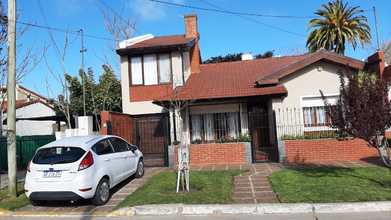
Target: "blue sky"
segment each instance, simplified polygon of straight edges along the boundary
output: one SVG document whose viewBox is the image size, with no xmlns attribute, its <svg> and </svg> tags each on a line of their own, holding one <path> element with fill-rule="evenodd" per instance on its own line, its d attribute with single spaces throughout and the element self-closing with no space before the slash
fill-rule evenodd
<svg viewBox="0 0 391 220">
<path fill-rule="evenodd" d="M 273 49 L 276 55 L 288 55 L 306 52 L 305 45 L 306 36 L 308 32 L 308 19 L 283 19 L 252 17 L 255 22 L 243 17 L 212 12 L 199 11 L 191 9 L 168 6 L 146 0 L 24 0 L 17 0 L 17 5 L 20 21 L 72 30 L 83 28 L 86 34 L 107 38 L 112 38 L 104 29 L 102 14 L 99 9 L 103 5 L 98 1 L 103 1 L 122 16 L 131 18 L 136 24 L 136 35 L 140 35 L 150 33 L 154 35 L 182 34 L 184 32 L 183 15 L 193 13 L 198 15 L 202 59 L 228 53 L 245 52 L 260 53 Z M 299 0 L 295 1 L 277 0 L 270 1 L 248 0 L 166 0 L 178 3 L 202 7 L 211 8 L 215 5 L 227 10 L 254 13 L 278 15 L 312 16 L 314 11 L 327 0 Z M 36 53 L 40 53 L 44 47 L 48 47 L 46 55 L 48 64 L 57 74 L 62 72 L 62 66 L 54 45 L 50 38 L 47 30 L 31 27 L 17 42 L 22 45 L 19 49 L 33 48 Z M 101 65 L 108 59 L 118 71 L 118 59 L 114 51 L 110 49 L 111 41 L 86 37 L 85 44 L 87 50 L 85 58 L 85 66 L 93 68 L 97 77 L 101 74 Z M 22 84 L 46 96 L 54 97 L 61 89 L 57 80 L 49 73 L 48 68 L 43 60 L 37 67 L 22 79 Z M 391 2 L 387 0 L 349 0 L 349 4 L 361 6 L 365 10 L 370 10 L 373 5 L 377 8 L 380 37 L 381 42 L 391 39 Z M 66 71 L 74 75 L 80 66 L 81 60 L 79 51 L 80 47 L 80 39 L 78 35 L 69 35 L 69 45 L 65 60 Z M 373 43 L 364 47 L 354 50 L 350 47 L 345 54 L 362 60 L 374 52 L 376 47 L 373 28 Z M 53 37 L 58 47 L 62 48 L 64 44 L 65 33 L 52 31 Z M 370 24 L 374 28 L 374 21 L 372 11 L 366 11 L 365 14 L 368 18 Z M 295 35 L 266 26 L 261 23 L 300 34 L 300 36 Z M 42 6 L 42 13 L 39 6 L 39 1 Z"/>
</svg>

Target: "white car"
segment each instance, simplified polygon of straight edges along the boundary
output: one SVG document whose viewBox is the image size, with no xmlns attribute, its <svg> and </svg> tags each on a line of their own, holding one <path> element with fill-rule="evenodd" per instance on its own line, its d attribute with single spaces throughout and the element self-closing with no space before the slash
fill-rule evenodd
<svg viewBox="0 0 391 220">
<path fill-rule="evenodd" d="M 43 201 L 60 201 L 64 200 L 75 201 L 81 199 L 92 199 L 92 203 L 96 205 L 103 205 L 110 199 L 110 189 L 122 181 L 133 175 L 138 178 L 143 176 L 144 172 L 143 154 L 136 146 L 129 144 L 121 138 L 116 136 L 76 136 L 74 137 L 68 137 L 52 142 L 37 149 L 36 153 L 28 165 L 25 183 L 25 194 L 31 200 L 32 204 L 37 204 Z"/>
</svg>

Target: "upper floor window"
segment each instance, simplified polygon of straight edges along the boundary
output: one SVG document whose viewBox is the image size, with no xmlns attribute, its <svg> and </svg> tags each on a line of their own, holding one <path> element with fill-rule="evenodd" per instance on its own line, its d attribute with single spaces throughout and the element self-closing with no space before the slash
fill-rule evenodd
<svg viewBox="0 0 391 220">
<path fill-rule="evenodd" d="M 142 57 L 132 57 L 131 60 L 131 71 L 132 75 L 131 77 L 131 81 L 133 85 L 142 85 L 143 83 L 143 72 L 142 61 Z"/>
<path fill-rule="evenodd" d="M 148 54 L 138 56 L 130 57 L 130 79 L 131 85 L 151 85 L 164 84 L 174 82 L 175 85 L 183 85 L 183 83 L 188 77 L 190 70 L 189 52 L 174 52 L 170 53 Z"/>
</svg>

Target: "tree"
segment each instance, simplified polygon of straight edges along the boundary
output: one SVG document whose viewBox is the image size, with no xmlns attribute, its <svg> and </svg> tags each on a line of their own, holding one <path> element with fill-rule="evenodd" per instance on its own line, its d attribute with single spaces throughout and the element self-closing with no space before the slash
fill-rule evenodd
<svg viewBox="0 0 391 220">
<path fill-rule="evenodd" d="M 340 93 L 338 103 L 334 106 L 330 105 L 321 91 L 321 94 L 326 106 L 326 112 L 330 115 L 331 119 L 332 127 L 336 128 L 341 136 L 350 136 L 364 140 L 371 146 L 377 149 L 382 160 L 386 166 L 391 167 L 390 157 L 387 140 L 385 137 L 385 132 L 391 125 L 391 106 L 388 97 L 388 87 L 387 82 L 379 78 L 377 74 L 364 72 L 356 74 L 340 74 Z"/>
<path fill-rule="evenodd" d="M 115 74 L 111 66 L 105 64 L 102 65 L 103 71 L 99 79 L 99 83 L 96 89 L 96 101 L 98 106 L 100 110 L 104 111 L 108 110 L 109 111 L 115 111 L 120 112 L 122 111 L 121 96 L 121 85 L 120 81 L 116 78 Z"/>
<path fill-rule="evenodd" d="M 371 39 L 370 28 L 368 24 L 367 19 L 363 14 L 362 16 L 363 10 L 358 6 L 352 7 L 340 0 L 335 0 L 323 5 L 314 13 L 320 17 L 318 18 L 310 19 L 309 26 L 312 30 L 308 36 L 306 45 L 311 52 L 313 52 L 323 48 L 330 51 L 333 51 L 340 54 L 344 54 L 346 45 L 346 43 L 350 43 L 353 48 L 355 49 L 359 43 L 363 46 L 365 43 L 369 43 Z"/>
<path fill-rule="evenodd" d="M 95 82 L 94 77 L 94 72 L 92 68 L 88 68 L 87 74 L 80 70 L 79 73 L 79 77 L 66 74 L 65 78 L 69 87 L 69 104 L 72 115 L 82 115 L 83 111 L 82 86 L 81 79 L 82 74 L 84 74 L 85 83 L 86 91 L 85 95 L 86 97 L 86 115 L 96 115 L 105 110 L 112 111 L 121 111 L 121 85 L 119 80 L 115 76 L 114 72 L 110 66 L 106 65 L 102 65 L 103 72 L 99 79 L 98 83 Z"/>
<path fill-rule="evenodd" d="M 240 61 L 241 59 L 241 55 L 244 53 L 234 53 L 230 54 L 211 57 L 203 62 L 204 64 L 213 63 L 227 62 L 236 61 Z M 274 55 L 274 51 L 267 51 L 264 53 L 254 55 L 255 59 L 259 59 L 271 57 Z"/>
<path fill-rule="evenodd" d="M 215 63 L 226 62 L 237 61 L 241 60 L 241 57 L 242 53 L 230 53 L 230 54 L 211 57 L 203 62 L 204 64 Z"/>
</svg>

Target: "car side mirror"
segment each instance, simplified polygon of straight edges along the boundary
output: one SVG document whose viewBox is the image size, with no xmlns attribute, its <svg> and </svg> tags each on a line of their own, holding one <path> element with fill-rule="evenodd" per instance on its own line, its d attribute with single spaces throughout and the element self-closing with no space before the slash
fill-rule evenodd
<svg viewBox="0 0 391 220">
<path fill-rule="evenodd" d="M 130 145 L 130 150 L 134 153 L 137 149 L 138 148 L 132 145 Z"/>
</svg>

